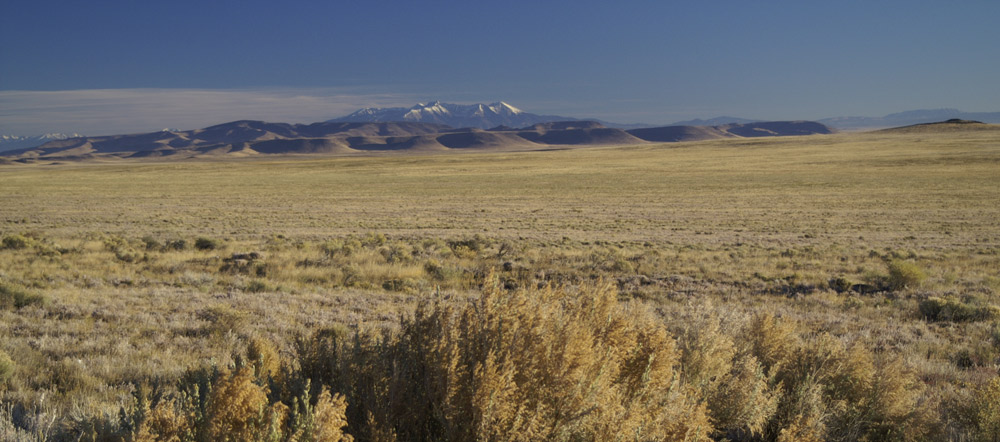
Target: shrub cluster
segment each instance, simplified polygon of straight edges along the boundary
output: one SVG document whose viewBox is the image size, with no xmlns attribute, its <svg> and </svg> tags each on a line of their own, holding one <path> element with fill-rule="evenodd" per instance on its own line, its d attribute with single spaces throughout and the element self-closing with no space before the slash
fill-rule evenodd
<svg viewBox="0 0 1000 442">
<path fill-rule="evenodd" d="M 956 322 L 973 321 L 986 321 L 1000 318 L 1000 307 L 990 304 L 978 299 L 970 298 L 964 300 L 954 297 L 936 297 L 932 296 L 921 302 L 918 307 L 921 315 L 929 321 L 952 321 Z"/>
<path fill-rule="evenodd" d="M 253 339 L 229 369 L 193 369 L 180 380 L 176 393 L 137 392 L 135 403 L 115 421 L 96 421 L 79 428 L 96 439 L 117 434 L 128 440 L 360 440 L 371 441 L 656 440 L 685 441 L 918 440 L 938 437 L 937 415 L 921 400 L 922 384 L 902 363 L 825 334 L 799 336 L 793 324 L 764 313 L 736 321 L 722 319 L 710 309 L 697 310 L 692 317 L 663 321 L 636 302 L 620 303 L 612 286 L 601 284 L 572 290 L 552 288 L 505 290 L 497 277 L 489 277 L 480 299 L 459 304 L 439 300 L 422 304 L 397 330 L 365 334 L 329 329 L 296 340 L 292 358 L 282 359 L 268 342 Z M 989 432 L 992 398 L 976 409 L 986 422 L 970 424 Z M 673 322 L 677 331 L 674 338 L 667 327 Z"/>
<path fill-rule="evenodd" d="M 19 250 L 25 249 L 32 246 L 35 242 L 35 239 L 21 235 L 15 234 L 4 236 L 0 243 L 0 249 Z"/>
<path fill-rule="evenodd" d="M 352 434 L 363 440 L 618 440 L 623 438 L 645 440 L 707 440 L 712 428 L 705 407 L 680 380 L 677 350 L 663 325 L 636 307 L 618 305 L 615 291 L 606 286 L 584 289 L 575 293 L 550 288 L 530 291 L 504 291 L 495 277 L 478 301 L 455 307 L 440 303 L 421 305 L 411 319 L 404 320 L 400 332 L 391 335 L 346 337 L 329 331 L 300 341 L 297 347 L 303 374 L 315 385 L 330 385 L 334 391 L 343 392 L 348 400 L 347 417 Z"/>
<path fill-rule="evenodd" d="M 18 309 L 32 305 L 42 305 L 46 302 L 46 298 L 42 295 L 31 291 L 18 285 L 11 284 L 0 281 L 0 310 L 7 309 Z"/>
<path fill-rule="evenodd" d="M 212 367 L 189 370 L 178 383 L 177 392 L 165 393 L 159 384 L 137 386 L 130 407 L 116 416 L 79 421 L 71 431 L 77 441 L 207 441 L 236 442 L 253 441 L 324 442 L 353 441 L 352 437 L 344 432 L 346 403 L 341 395 L 333 395 L 324 386 L 316 397 L 310 396 L 310 386 L 299 379 L 288 377 L 288 371 L 282 371 L 276 351 L 268 342 L 253 338 L 248 344 L 244 356 L 237 357 L 234 365 L 224 369 Z"/>
<path fill-rule="evenodd" d="M 975 394 L 968 410 L 966 414 L 974 427 L 977 440 L 984 441 L 995 441 L 1000 440 L 1000 375 L 992 379 L 987 385 Z"/>
</svg>

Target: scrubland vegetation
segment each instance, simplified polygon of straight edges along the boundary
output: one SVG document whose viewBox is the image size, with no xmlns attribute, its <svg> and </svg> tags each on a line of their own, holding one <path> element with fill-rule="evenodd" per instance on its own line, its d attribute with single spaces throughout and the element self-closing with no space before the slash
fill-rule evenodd
<svg viewBox="0 0 1000 442">
<path fill-rule="evenodd" d="M 1000 131 L 856 134 L 540 152 L 187 162 L 89 163 L 0 167 L 0 440 L 461 440 L 729 440 L 733 441 L 904 440 L 994 441 L 1000 434 Z"/>
</svg>

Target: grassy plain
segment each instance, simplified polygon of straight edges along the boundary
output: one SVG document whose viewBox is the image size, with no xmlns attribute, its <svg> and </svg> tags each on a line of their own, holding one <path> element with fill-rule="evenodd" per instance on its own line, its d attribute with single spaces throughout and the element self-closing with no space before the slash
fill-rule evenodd
<svg viewBox="0 0 1000 442">
<path fill-rule="evenodd" d="M 997 375 L 1000 361 L 1000 177 L 1000 130 L 929 133 L 868 133 L 506 153 L 499 152 L 338 158 L 271 157 L 216 161 L 80 163 L 0 166 L 0 237 L 11 239 L 0 247 L 0 290 L 41 299 L 37 302 L 0 302 L 0 349 L 12 360 L 1 395 L 9 420 L 36 433 L 59 434 L 86 416 L 112 414 L 131 397 L 134 384 L 155 378 L 176 380 L 189 368 L 209 363 L 228 364 L 247 336 L 263 336 L 289 355 L 294 338 L 322 329 L 390 329 L 420 301 L 435 297 L 458 300 L 476 296 L 492 268 L 503 286 L 514 289 L 554 283 L 576 288 L 604 280 L 617 286 L 619 298 L 648 304 L 681 342 L 693 320 L 708 310 L 731 335 L 762 312 L 793 322 L 802 339 L 824 333 L 879 355 L 897 355 L 922 383 L 920 403 L 943 404 L 937 434 L 960 440 L 976 432 L 951 405 L 973 396 Z M 932 309 L 931 299 L 952 302 L 947 314 Z M 911 269 L 909 276 L 890 272 L 894 265 Z"/>
</svg>

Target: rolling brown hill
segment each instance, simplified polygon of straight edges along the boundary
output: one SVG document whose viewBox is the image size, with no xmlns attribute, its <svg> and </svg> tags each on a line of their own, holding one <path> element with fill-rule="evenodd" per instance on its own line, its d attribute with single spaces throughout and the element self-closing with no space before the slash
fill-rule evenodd
<svg viewBox="0 0 1000 442">
<path fill-rule="evenodd" d="M 717 126 L 674 126 L 628 130 L 606 127 L 595 121 L 572 121 L 544 123 L 522 128 L 497 127 L 489 130 L 474 128 L 455 129 L 439 124 L 404 122 L 373 123 L 327 122 L 306 125 L 242 120 L 190 131 L 164 131 L 140 134 L 74 138 L 49 142 L 39 147 L 5 152 L 6 162 L 29 162 L 41 160 L 132 159 L 177 159 L 207 157 L 233 157 L 298 154 L 319 155 L 344 155 L 380 152 L 441 152 L 455 150 L 529 150 L 571 146 L 621 145 L 704 140 L 719 138 L 823 134 L 833 132 L 822 124 L 805 121 L 781 122 L 763 122 Z"/>
</svg>

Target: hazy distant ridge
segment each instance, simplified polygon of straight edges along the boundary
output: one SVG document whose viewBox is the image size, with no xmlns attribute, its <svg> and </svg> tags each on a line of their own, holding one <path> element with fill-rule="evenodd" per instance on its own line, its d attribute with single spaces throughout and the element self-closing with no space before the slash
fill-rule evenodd
<svg viewBox="0 0 1000 442">
<path fill-rule="evenodd" d="M 880 117 L 865 117 L 857 116 L 824 118 L 816 121 L 834 128 L 844 130 L 859 130 L 888 128 L 944 121 L 951 119 L 973 120 L 985 123 L 1000 123 L 1000 112 L 966 112 L 955 109 L 944 108 L 942 109 L 927 109 L 906 111 L 887 115 Z"/>
</svg>

